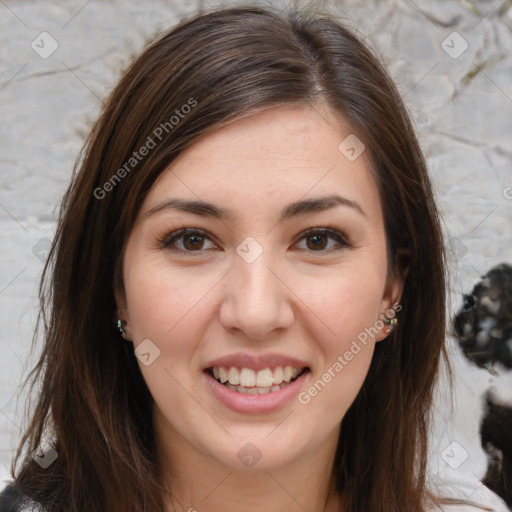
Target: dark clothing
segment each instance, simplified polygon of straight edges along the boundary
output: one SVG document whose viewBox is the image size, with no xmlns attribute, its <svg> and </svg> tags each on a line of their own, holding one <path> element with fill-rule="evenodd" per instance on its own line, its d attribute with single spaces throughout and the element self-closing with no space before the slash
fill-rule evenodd
<svg viewBox="0 0 512 512">
<path fill-rule="evenodd" d="M 0 494 L 0 512 L 44 512 L 44 508 L 39 504 L 28 498 L 25 494 L 12 484 L 8 484 L 2 491 Z"/>
</svg>

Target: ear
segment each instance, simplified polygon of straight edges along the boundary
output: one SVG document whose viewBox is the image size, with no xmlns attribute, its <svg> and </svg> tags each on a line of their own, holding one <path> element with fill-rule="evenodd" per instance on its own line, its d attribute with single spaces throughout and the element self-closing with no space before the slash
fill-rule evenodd
<svg viewBox="0 0 512 512">
<path fill-rule="evenodd" d="M 116 309 L 114 312 L 114 323 L 117 324 L 118 320 L 122 320 L 122 327 L 124 331 L 124 334 L 120 333 L 121 336 L 128 341 L 131 341 L 133 339 L 131 333 L 130 325 L 129 312 L 127 306 L 126 295 L 124 290 L 124 286 L 121 279 L 116 274 L 116 278 L 114 280 L 114 294 L 116 305 Z"/>
<path fill-rule="evenodd" d="M 409 263 L 410 255 L 408 251 L 400 250 L 396 256 L 394 268 L 393 272 L 388 272 L 386 283 L 381 303 L 381 309 L 380 320 L 384 321 L 384 325 L 375 338 L 376 343 L 385 339 L 391 334 L 394 327 L 393 325 L 388 325 L 385 321 L 395 318 L 399 321 L 400 302 L 409 268 Z"/>
</svg>

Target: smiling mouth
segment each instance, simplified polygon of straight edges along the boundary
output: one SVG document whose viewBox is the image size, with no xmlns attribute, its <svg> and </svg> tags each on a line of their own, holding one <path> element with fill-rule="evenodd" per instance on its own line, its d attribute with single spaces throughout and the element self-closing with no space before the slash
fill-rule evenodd
<svg viewBox="0 0 512 512">
<path fill-rule="evenodd" d="M 205 372 L 219 383 L 231 390 L 243 394 L 266 394 L 276 392 L 292 383 L 302 375 L 309 371 L 309 367 L 299 368 L 288 366 L 276 366 L 257 371 L 250 368 L 228 367 L 211 367 L 206 369 Z"/>
</svg>

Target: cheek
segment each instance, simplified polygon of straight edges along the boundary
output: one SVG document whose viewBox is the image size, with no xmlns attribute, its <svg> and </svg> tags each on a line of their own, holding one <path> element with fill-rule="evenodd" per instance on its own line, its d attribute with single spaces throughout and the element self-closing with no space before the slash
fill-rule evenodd
<svg viewBox="0 0 512 512">
<path fill-rule="evenodd" d="M 208 290 L 215 285 L 215 277 L 199 271 L 195 274 L 177 268 L 171 269 L 163 261 L 154 262 L 150 258 L 134 257 L 125 268 L 125 284 L 130 321 L 135 340 L 152 337 L 162 343 L 170 338 L 175 338 L 174 334 L 183 329 L 182 325 L 190 322 L 190 318 L 197 315 L 197 310 L 201 308 L 201 302 Z"/>
<path fill-rule="evenodd" d="M 316 342 L 315 349 L 322 351 L 322 367 L 315 370 L 311 384 L 299 398 L 299 402 L 309 408 L 309 403 L 326 418 L 331 418 L 333 422 L 340 421 L 355 398 L 365 379 L 372 359 L 375 343 L 374 338 L 382 325 L 380 321 L 381 302 L 385 279 L 385 267 L 378 262 L 373 265 L 369 263 L 365 266 L 354 265 L 337 272 L 337 277 L 322 282 L 322 286 L 315 291 L 310 290 L 305 301 L 312 312 L 310 330 Z"/>
<path fill-rule="evenodd" d="M 198 343 L 202 336 L 200 323 L 192 321 L 200 316 L 206 319 L 206 313 L 201 300 L 205 294 L 202 279 L 191 281 L 190 274 L 179 270 L 170 271 L 168 266 L 156 264 L 146 257 L 145 259 L 133 257 L 125 268 L 125 287 L 131 328 L 135 347 L 139 346 L 142 341 L 148 339 L 157 347 L 157 356 L 152 363 L 146 366 L 141 358 L 138 362 L 143 377 L 159 409 L 166 412 L 190 408 L 190 395 L 183 383 L 189 382 L 191 368 L 195 362 L 194 355 Z"/>
<path fill-rule="evenodd" d="M 343 347 L 367 328 L 374 326 L 380 315 L 386 278 L 385 271 L 385 263 L 366 261 L 366 265 L 355 261 L 348 263 L 341 268 L 336 268 L 327 276 L 322 276 L 316 287 L 312 287 L 313 281 L 309 279 L 302 279 L 303 287 L 297 294 L 303 298 L 304 302 L 314 315 L 315 321 L 319 329 L 316 338 L 320 340 L 326 340 L 321 343 L 330 352 L 343 349 Z"/>
<path fill-rule="evenodd" d="M 206 314 L 202 309 L 201 297 L 205 294 L 201 286 L 194 286 L 190 279 L 190 275 L 177 270 L 172 272 L 161 264 L 155 264 L 148 259 L 133 258 L 125 268 L 125 285 L 131 332 L 136 349 L 142 341 L 149 339 L 156 348 L 152 348 L 158 356 L 147 367 L 142 359 L 138 361 L 142 374 L 157 404 L 167 407 L 179 407 L 180 401 L 187 401 L 180 383 L 185 382 L 191 367 L 194 363 L 194 354 L 198 342 L 201 338 L 200 324 L 190 321 L 199 314 Z"/>
</svg>

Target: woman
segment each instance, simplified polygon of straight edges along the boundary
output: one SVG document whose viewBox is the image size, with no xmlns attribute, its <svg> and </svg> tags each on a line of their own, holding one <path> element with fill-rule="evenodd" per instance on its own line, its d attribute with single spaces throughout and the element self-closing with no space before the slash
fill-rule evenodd
<svg viewBox="0 0 512 512">
<path fill-rule="evenodd" d="M 289 510 L 331 511 L 437 511 L 441 501 L 427 487 L 426 467 L 429 414 L 445 338 L 445 271 L 441 230 L 425 163 L 402 100 L 377 58 L 349 30 L 330 17 L 304 11 L 280 15 L 268 9 L 249 7 L 217 11 L 186 21 L 152 43 L 128 69 L 104 106 L 63 202 L 56 235 L 42 281 L 41 296 L 45 335 L 44 350 L 32 378 L 43 385 L 31 422 L 21 442 L 13 469 L 14 485 L 4 490 L 4 503 L 32 503 L 51 511 Z"/>
</svg>

